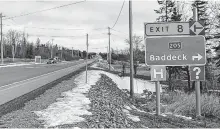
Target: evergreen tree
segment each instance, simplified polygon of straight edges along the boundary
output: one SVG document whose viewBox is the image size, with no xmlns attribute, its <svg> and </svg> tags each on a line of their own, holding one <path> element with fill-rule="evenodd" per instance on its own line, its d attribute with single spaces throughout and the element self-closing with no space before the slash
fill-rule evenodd
<svg viewBox="0 0 220 129">
<path fill-rule="evenodd" d="M 172 14 L 173 10 L 175 7 L 175 1 L 169 0 L 157 0 L 158 4 L 161 6 L 158 10 L 154 10 L 156 13 L 160 15 L 156 20 L 158 21 L 156 22 L 166 22 L 171 21 Z"/>
<path fill-rule="evenodd" d="M 211 54 L 211 51 L 209 47 L 208 48 L 209 43 L 208 45 L 207 40 L 209 40 L 210 25 L 209 21 L 209 17 L 207 13 L 208 1 L 204 0 L 195 0 L 192 5 L 192 7 L 196 7 L 197 9 L 198 16 L 198 20 L 204 21 L 205 31 L 205 36 L 206 40 L 207 52 L 206 50 L 207 55 Z M 208 72 L 212 72 L 208 70 L 210 69 L 208 68 L 210 63 L 211 63 L 211 59 L 208 55 L 207 57 L 207 63 L 205 67 L 205 71 Z M 193 82 L 193 85 L 192 90 L 196 89 L 195 88 L 195 82 Z M 202 82 L 200 82 L 201 91 L 203 89 L 202 84 Z M 206 73 L 206 76 L 210 74 L 211 73 Z"/>
<path fill-rule="evenodd" d="M 207 13 L 208 3 L 208 1 L 202 0 L 195 0 L 192 5 L 192 7 L 196 7 L 197 9 L 198 16 L 198 20 L 204 21 L 205 30 L 206 34 L 205 36 L 208 36 L 209 34 L 210 26 L 209 28 L 210 24 L 209 21 L 209 17 Z"/>
<path fill-rule="evenodd" d="M 182 14 L 180 14 L 176 5 L 176 2 L 171 0 L 158 0 L 158 4 L 161 6 L 158 10 L 154 10 L 157 14 L 161 14 L 160 15 L 157 19 L 158 22 L 162 22 L 177 21 L 181 21 Z M 174 87 L 172 82 L 173 78 L 172 80 L 172 74 L 177 73 L 179 73 L 180 70 L 182 70 L 182 67 L 172 66 L 168 66 L 167 68 L 168 74 L 169 90 L 174 90 Z M 189 80 L 188 80 L 189 82 L 191 81 Z M 189 85 L 191 84 L 189 83 L 188 83 Z"/>
</svg>

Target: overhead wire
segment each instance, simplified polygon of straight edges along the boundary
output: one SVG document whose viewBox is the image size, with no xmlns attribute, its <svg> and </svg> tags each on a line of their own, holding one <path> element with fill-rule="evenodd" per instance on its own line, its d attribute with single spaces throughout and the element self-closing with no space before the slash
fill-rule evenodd
<svg viewBox="0 0 220 129">
<path fill-rule="evenodd" d="M 111 30 L 121 33 L 125 35 L 129 35 L 125 33 L 114 29 L 111 29 Z"/>
<path fill-rule="evenodd" d="M 126 39 L 127 37 L 120 36 L 115 34 L 111 34 L 111 35 L 116 36 L 121 38 Z"/>
<path fill-rule="evenodd" d="M 29 26 L 31 27 L 24 26 L 24 28 L 30 28 L 39 29 L 52 30 L 85 30 L 87 29 L 75 28 L 51 28 L 39 27 L 35 27 Z M 95 28 L 93 29 L 90 30 L 96 30 L 107 29 L 105 28 Z M 4 24 L 2 25 L 9 26 L 15 26 L 13 25 Z"/>
<path fill-rule="evenodd" d="M 86 30 L 84 29 L 80 29 L 72 28 L 66 29 L 68 28 L 50 28 L 36 27 L 23 27 L 26 28 L 30 28 L 39 29 L 52 30 Z"/>
<path fill-rule="evenodd" d="M 59 6 L 58 6 L 51 8 L 37 11 L 23 14 L 15 16 L 9 17 L 7 19 L 7 17 L 2 20 L 13 19 L 19 17 L 30 15 L 35 14 L 41 12 L 47 11 L 55 9 L 64 7 L 72 5 L 77 4 L 84 2 L 86 2 L 86 0 L 82 1 L 80 1 L 72 3 Z"/>
<path fill-rule="evenodd" d="M 55 7 L 47 9 L 37 11 L 29 13 L 23 14 L 17 16 L 7 17 L 2 20 L 13 20 L 15 18 L 29 15 L 37 13 L 51 10 L 64 7 L 67 6 L 69 6 L 75 4 L 81 3 L 87 1 L 85 0 L 84 1 L 80 1 L 68 4 Z M 59 30 L 86 30 L 84 29 L 71 29 L 51 28 L 35 27 L 23 27 L 25 28 L 29 28 L 44 29 Z M 66 37 L 64 38 L 70 37 L 68 38 L 75 37 L 83 37 L 81 36 L 53 36 L 43 35 L 39 35 L 27 34 L 30 36 L 46 37 Z M 115 31 L 117 30 L 115 30 L 113 29 L 118 22 L 119 19 L 124 6 L 125 0 L 124 0 L 118 16 L 114 24 L 111 29 Z M 91 30 L 97 30 L 106 29 L 108 28 L 96 28 L 94 29 Z M 123 32 L 118 31 L 116 31 L 121 33 Z M 10 25 L 5 25 L 8 26 L 12 26 Z M 83 36 L 85 36 L 84 34 Z"/>
<path fill-rule="evenodd" d="M 118 21 L 121 14 L 122 10 L 124 6 L 125 0 L 124 0 L 119 13 L 117 18 L 114 24 L 111 28 L 114 28 Z"/>
<path fill-rule="evenodd" d="M 30 36 L 43 37 L 65 37 L 63 38 L 67 37 L 65 38 L 72 37 L 82 37 L 87 35 L 85 35 L 71 36 L 63 36 L 49 35 L 45 35 L 31 34 L 27 34 Z M 101 34 L 91 34 L 93 35 L 89 35 L 92 36 L 101 36 Z"/>
<path fill-rule="evenodd" d="M 37 35 L 33 34 L 28 34 L 28 36 L 32 36 L 41 37 L 58 37 L 63 38 L 61 37 L 65 38 L 69 38 L 67 37 L 71 38 L 72 37 L 72 38 L 77 37 L 82 37 L 86 35 L 75 36 L 58 36 L 52 35 L 54 36 L 50 35 L 39 35 L 35 34 Z"/>
</svg>

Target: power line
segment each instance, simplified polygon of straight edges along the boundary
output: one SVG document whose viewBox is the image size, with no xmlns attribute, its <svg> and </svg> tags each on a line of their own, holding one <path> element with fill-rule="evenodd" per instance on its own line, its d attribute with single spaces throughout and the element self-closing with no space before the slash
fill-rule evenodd
<svg viewBox="0 0 220 129">
<path fill-rule="evenodd" d="M 72 38 L 77 37 L 82 37 L 87 35 L 72 36 L 57 36 L 53 35 L 54 36 L 50 35 L 44 35 L 32 34 L 28 34 L 28 36 L 32 36 L 41 37 L 58 37 L 69 38 L 67 37 L 71 38 L 72 37 Z M 94 36 L 100 36 L 100 34 L 93 34 L 95 35 L 91 35 Z"/>
<path fill-rule="evenodd" d="M 129 35 L 125 33 L 114 29 L 111 30 L 124 34 L 127 35 Z"/>
<path fill-rule="evenodd" d="M 125 1 L 126 0 L 124 0 L 121 8 L 118 16 L 114 24 L 111 28 L 114 28 L 117 23 L 122 11 Z"/>
<path fill-rule="evenodd" d="M 114 34 L 111 35 L 116 36 L 120 38 L 126 39 L 126 37 L 124 37 Z"/>
<path fill-rule="evenodd" d="M 40 29 L 53 30 L 86 30 L 84 29 L 74 29 L 76 28 L 72 29 L 74 28 L 69 29 L 65 28 L 49 28 L 35 27 L 26 27 L 24 28 L 29 28 Z"/>
<path fill-rule="evenodd" d="M 51 28 L 37 27 L 30 27 L 32 26 L 28 27 L 26 26 L 23 28 L 30 28 L 39 29 L 43 29 L 48 30 L 46 29 L 51 30 L 87 30 L 85 29 L 81 29 L 73 28 L 67 29 L 69 28 Z M 107 28 L 95 28 L 93 29 L 91 30 L 98 30 L 105 29 Z M 2 25 L 9 26 L 15 26 L 13 25 L 4 24 Z"/>
<path fill-rule="evenodd" d="M 96 28 L 94 29 L 91 30 L 99 30 L 108 29 L 106 28 Z"/>
<path fill-rule="evenodd" d="M 63 38 L 61 37 L 65 38 L 67 38 L 70 37 L 68 38 L 75 37 L 82 37 L 86 35 L 76 36 L 54 36 L 44 35 L 40 35 L 28 34 L 28 36 L 32 36 L 41 37 L 58 37 Z"/>
<path fill-rule="evenodd" d="M 47 9 L 37 11 L 29 13 L 23 14 L 17 16 L 7 17 L 9 18 L 4 18 L 3 20 L 16 18 L 19 17 L 25 16 L 37 13 L 51 10 L 64 7 L 76 4 L 81 3 L 87 1 L 85 0 L 84 1 L 80 1 L 68 4 L 55 7 Z"/>
</svg>

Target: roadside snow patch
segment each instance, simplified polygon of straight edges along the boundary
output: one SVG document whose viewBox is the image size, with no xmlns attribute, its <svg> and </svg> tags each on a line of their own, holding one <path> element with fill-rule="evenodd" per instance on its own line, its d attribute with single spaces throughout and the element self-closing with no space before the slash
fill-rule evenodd
<svg viewBox="0 0 220 129">
<path fill-rule="evenodd" d="M 180 115 L 174 114 L 170 112 L 165 113 L 161 114 L 164 116 L 172 115 L 176 117 L 182 118 L 186 120 L 192 120 L 192 117 L 188 117 Z"/>
<path fill-rule="evenodd" d="M 94 68 L 101 69 L 105 70 L 103 69 L 109 69 L 109 64 L 108 63 L 104 63 L 101 62 L 97 63 L 96 63 L 89 67 Z M 110 66 L 112 68 L 110 69 L 114 71 L 115 70 L 113 66 Z"/>
<path fill-rule="evenodd" d="M 141 110 L 137 108 L 133 105 L 130 107 L 138 111 L 139 112 L 146 113 L 146 112 Z"/>
<path fill-rule="evenodd" d="M 143 93 L 143 89 L 144 90 L 148 89 L 147 90 L 152 92 L 156 92 L 155 88 L 155 84 L 156 83 L 145 80 L 138 79 L 134 78 L 134 93 L 139 93 L 139 94 Z M 130 90 L 130 77 L 120 77 L 114 74 L 109 73 L 104 71 L 96 71 L 98 72 L 106 75 L 112 79 L 117 85 L 119 89 L 126 89 Z M 160 92 L 162 92 L 162 87 L 160 87 Z"/>
<path fill-rule="evenodd" d="M 75 80 L 73 83 L 76 83 L 77 87 L 72 89 L 72 90 L 65 92 L 64 91 L 61 95 L 62 97 L 57 99 L 57 102 L 56 102 L 52 104 L 47 108 L 43 110 L 33 112 L 38 115 L 40 120 L 44 120 L 45 124 L 44 126 L 47 127 L 56 126 L 66 124 L 71 124 L 84 121 L 84 118 L 83 118 L 79 116 L 86 115 L 92 115 L 92 113 L 88 111 L 87 111 L 90 107 L 89 108 L 90 100 L 84 94 L 84 93 L 88 93 L 89 89 L 90 89 L 91 85 L 95 85 L 95 84 L 101 76 L 98 72 L 94 71 L 88 71 L 88 84 L 85 84 L 85 72 L 81 73 Z"/>
<path fill-rule="evenodd" d="M 40 120 L 44 120 L 45 124 L 45 127 L 58 126 L 58 125 L 71 124 L 84 121 L 84 118 L 83 118 L 79 116 L 86 115 L 92 115 L 91 112 L 88 112 L 90 101 L 84 94 L 88 92 L 91 86 L 91 85 L 95 85 L 95 84 L 101 76 L 100 75 L 100 74 L 104 74 L 111 78 L 117 85 L 120 89 L 130 89 L 130 84 L 129 77 L 120 77 L 116 75 L 104 71 L 98 70 L 90 70 L 92 71 L 88 71 L 88 84 L 85 84 L 85 79 L 86 73 L 84 72 L 79 75 L 75 80 L 74 83 L 78 86 L 67 92 L 62 93 L 60 98 L 58 98 L 56 102 L 52 104 L 47 108 L 43 110 L 39 111 L 34 111 L 39 117 Z M 143 90 L 147 89 L 150 91 L 155 92 L 155 84 L 148 81 L 146 81 L 138 79 L 134 79 L 134 92 L 137 93 L 143 93 Z M 134 121 L 140 121 L 140 120 L 138 116 L 134 116 L 127 112 L 127 116 Z M 124 110 L 126 110 L 132 108 L 130 107 L 125 107 L 128 108 Z"/>
<path fill-rule="evenodd" d="M 136 122 L 140 121 L 139 117 L 137 116 L 131 115 L 129 111 L 130 110 L 124 109 L 122 109 L 122 110 L 126 115 L 128 118 Z"/>
<path fill-rule="evenodd" d="M 174 116 L 182 118 L 186 120 L 192 120 L 192 117 L 188 117 L 180 115 L 174 115 Z"/>
<path fill-rule="evenodd" d="M 8 65 L 4 65 L 0 66 L 0 68 L 12 67 L 21 66 L 32 65 L 30 64 L 19 64 L 13 63 L 12 65 L 12 63 Z"/>
<path fill-rule="evenodd" d="M 129 106 L 125 106 L 125 109 L 130 110 L 132 110 Z"/>
<path fill-rule="evenodd" d="M 90 66 L 92 68 L 103 69 L 103 68 L 97 66 L 97 63 L 94 64 Z"/>
</svg>

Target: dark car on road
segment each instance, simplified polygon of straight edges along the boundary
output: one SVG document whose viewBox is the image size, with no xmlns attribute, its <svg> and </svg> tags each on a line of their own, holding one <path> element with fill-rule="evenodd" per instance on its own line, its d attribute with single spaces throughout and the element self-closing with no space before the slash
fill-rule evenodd
<svg viewBox="0 0 220 129">
<path fill-rule="evenodd" d="M 56 60 L 55 60 L 52 58 L 50 58 L 47 62 L 47 64 L 52 64 L 57 63 Z"/>
</svg>

